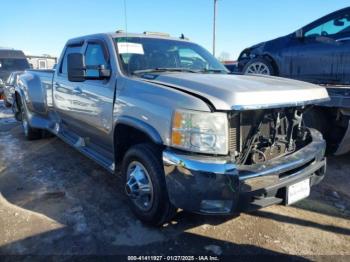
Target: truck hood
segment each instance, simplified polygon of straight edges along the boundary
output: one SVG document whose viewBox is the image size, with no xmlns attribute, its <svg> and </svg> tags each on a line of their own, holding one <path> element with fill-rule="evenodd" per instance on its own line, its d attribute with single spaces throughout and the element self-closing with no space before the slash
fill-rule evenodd
<svg viewBox="0 0 350 262">
<path fill-rule="evenodd" d="M 150 82 L 175 88 L 179 90 L 199 96 L 210 102 L 214 106 L 216 110 L 242 110 L 257 109 L 286 107 L 320 103 L 329 100 L 328 94 L 325 88 L 320 86 L 304 82 L 277 77 L 252 75 L 205 74 L 185 73 L 163 73 L 150 78 L 149 76 L 143 80 Z"/>
</svg>

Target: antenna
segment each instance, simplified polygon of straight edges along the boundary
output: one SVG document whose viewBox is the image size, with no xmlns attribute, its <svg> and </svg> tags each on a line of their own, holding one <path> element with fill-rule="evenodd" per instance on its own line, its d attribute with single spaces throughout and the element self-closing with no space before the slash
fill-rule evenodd
<svg viewBox="0 0 350 262">
<path fill-rule="evenodd" d="M 215 51 L 216 33 L 216 24 L 217 8 L 217 1 L 219 0 L 214 0 L 214 10 L 213 25 L 213 56 L 215 56 L 215 53 L 216 49 Z"/>
<path fill-rule="evenodd" d="M 126 37 L 128 32 L 127 25 L 127 7 L 126 0 L 124 0 L 124 17 L 125 29 Z"/>
<path fill-rule="evenodd" d="M 124 0 L 124 12 L 125 26 L 125 30 L 126 42 L 129 42 L 128 41 L 128 35 L 127 20 L 127 7 L 126 0 Z M 129 74 L 130 70 L 130 64 L 128 61 L 127 66 L 127 71 Z M 128 47 L 129 47 L 128 43 L 127 43 L 126 44 L 127 54 L 128 52 Z"/>
<path fill-rule="evenodd" d="M 182 33 L 180 36 L 180 39 L 185 40 L 187 40 L 188 42 L 189 38 L 188 38 Z"/>
</svg>

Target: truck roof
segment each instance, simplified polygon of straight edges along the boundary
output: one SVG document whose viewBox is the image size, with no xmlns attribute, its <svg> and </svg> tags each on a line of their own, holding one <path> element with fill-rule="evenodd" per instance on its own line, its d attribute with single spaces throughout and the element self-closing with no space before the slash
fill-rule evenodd
<svg viewBox="0 0 350 262">
<path fill-rule="evenodd" d="M 172 37 L 166 34 L 154 32 L 136 33 L 129 33 L 117 31 L 117 32 L 98 33 L 98 34 L 87 35 L 75 38 L 70 39 L 67 44 L 70 44 L 82 41 L 87 38 L 98 38 L 102 36 L 107 36 L 112 38 L 123 37 L 135 37 L 146 38 L 163 39 L 181 41 L 189 42 L 189 40 L 185 37 L 181 37 L 181 36 L 177 38 L 176 37 Z"/>
</svg>

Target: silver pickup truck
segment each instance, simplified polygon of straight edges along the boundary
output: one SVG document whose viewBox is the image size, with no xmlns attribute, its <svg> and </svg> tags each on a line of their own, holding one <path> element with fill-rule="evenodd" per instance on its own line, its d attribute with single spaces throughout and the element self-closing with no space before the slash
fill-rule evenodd
<svg viewBox="0 0 350 262">
<path fill-rule="evenodd" d="M 14 111 L 18 120 L 22 121 L 25 136 L 29 139 L 40 138 L 44 130 L 54 134 L 113 173 L 121 174 L 131 208 L 142 221 L 158 225 L 170 220 L 178 208 L 202 214 L 230 214 L 252 208 L 257 208 L 280 203 L 289 205 L 308 196 L 311 187 L 322 180 L 326 172 L 325 143 L 320 132 L 304 127 L 303 114 L 313 104 L 329 100 L 325 88 L 302 82 L 275 77 L 232 75 L 205 49 L 183 38 L 179 39 L 150 33 L 138 34 L 111 33 L 91 35 L 69 40 L 62 53 L 56 71 L 41 71 L 29 70 L 20 77 L 15 96 Z"/>
</svg>

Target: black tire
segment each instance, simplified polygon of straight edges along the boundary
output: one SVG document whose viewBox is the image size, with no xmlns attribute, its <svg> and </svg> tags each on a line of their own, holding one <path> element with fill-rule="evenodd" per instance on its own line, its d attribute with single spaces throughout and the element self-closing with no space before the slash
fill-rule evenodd
<svg viewBox="0 0 350 262">
<path fill-rule="evenodd" d="M 332 125 L 331 120 L 327 118 L 327 113 L 323 110 L 319 108 L 312 108 L 304 114 L 303 118 L 306 126 L 309 127 L 313 128 L 321 132 L 326 140 L 329 136 L 329 130 Z"/>
<path fill-rule="evenodd" d="M 170 203 L 166 187 L 165 176 L 162 163 L 161 151 L 151 144 L 139 144 L 130 148 L 125 155 L 122 165 L 123 184 L 126 185 L 128 168 L 130 164 L 136 161 L 142 164 L 146 169 L 152 183 L 153 199 L 150 210 L 146 211 L 143 210 L 136 205 L 128 195 L 128 197 L 131 208 L 133 212 L 142 222 L 155 226 L 160 226 L 172 219 L 178 210 Z"/>
<path fill-rule="evenodd" d="M 266 73 L 261 73 L 260 74 L 269 75 L 275 75 L 276 72 L 275 71 L 272 65 L 267 59 L 260 57 L 259 58 L 255 58 L 249 61 L 244 67 L 242 71 L 243 74 L 253 74 L 251 71 L 252 68 L 256 68 L 257 66 L 258 65 L 265 66 L 266 68 Z M 260 73 L 257 72 L 255 73 L 258 74 Z M 256 66 L 254 66 L 255 64 Z"/>
<path fill-rule="evenodd" d="M 28 120 L 26 111 L 23 105 L 21 103 L 20 107 L 21 111 L 22 118 L 21 116 L 22 122 L 22 126 L 25 137 L 28 140 L 33 140 L 40 139 L 42 136 L 42 130 L 40 129 L 32 128 L 30 125 Z"/>
<path fill-rule="evenodd" d="M 313 128 L 317 130 L 322 133 L 323 137 L 326 141 L 327 145 L 326 155 L 331 155 L 335 153 L 345 133 L 345 130 L 342 130 L 337 124 L 335 120 L 335 116 L 330 113 L 328 108 L 324 109 L 325 108 L 315 107 L 306 112 L 303 116 L 304 122 L 307 127 Z"/>
</svg>

